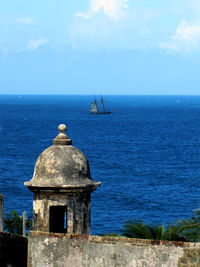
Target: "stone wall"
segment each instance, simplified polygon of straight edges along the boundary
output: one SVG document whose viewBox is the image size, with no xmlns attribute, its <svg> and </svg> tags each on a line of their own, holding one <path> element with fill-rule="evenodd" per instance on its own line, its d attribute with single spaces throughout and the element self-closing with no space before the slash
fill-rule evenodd
<svg viewBox="0 0 200 267">
<path fill-rule="evenodd" d="M 27 265 L 27 259 L 28 239 L 24 237 L 8 233 L 2 232 L 0 232 L 0 266 L 3 267 L 26 267 Z"/>
<path fill-rule="evenodd" d="M 74 194 L 70 193 L 67 194 L 51 192 L 39 192 L 34 192 L 33 211 L 33 229 L 37 231 L 38 230 L 48 232 L 50 231 L 50 208 L 57 206 L 66 206 L 67 212 L 67 225 L 66 229 L 67 233 L 74 233 L 78 234 L 82 233 L 87 234 L 90 232 L 90 193 L 78 193 Z"/>
<path fill-rule="evenodd" d="M 33 231 L 29 233 L 28 258 L 28 267 L 138 267 L 177 267 L 200 267 L 200 243 L 188 243 L 178 242 L 158 241 L 111 237 L 68 235 Z"/>
</svg>

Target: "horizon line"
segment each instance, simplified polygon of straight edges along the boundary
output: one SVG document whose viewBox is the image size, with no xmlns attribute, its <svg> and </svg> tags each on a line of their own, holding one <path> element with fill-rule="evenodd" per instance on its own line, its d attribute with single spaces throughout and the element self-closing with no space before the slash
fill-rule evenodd
<svg viewBox="0 0 200 267">
<path fill-rule="evenodd" d="M 196 96 L 200 96 L 200 94 L 95 94 L 95 96 Z M 33 94 L 27 94 L 23 93 L 23 94 L 18 93 L 16 94 L 0 94 L 0 96 L 94 96 L 93 94 Z"/>
</svg>

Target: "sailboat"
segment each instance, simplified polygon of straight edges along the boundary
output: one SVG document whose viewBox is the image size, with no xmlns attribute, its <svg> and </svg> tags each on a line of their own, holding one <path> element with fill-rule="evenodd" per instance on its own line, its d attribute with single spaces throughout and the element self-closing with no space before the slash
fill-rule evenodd
<svg viewBox="0 0 200 267">
<path fill-rule="evenodd" d="M 90 110 L 91 115 L 92 114 L 109 114 L 113 112 L 109 111 L 111 112 L 105 111 L 105 110 L 103 98 L 101 96 L 100 102 L 102 109 L 102 111 L 99 110 L 96 99 L 92 102 Z"/>
</svg>

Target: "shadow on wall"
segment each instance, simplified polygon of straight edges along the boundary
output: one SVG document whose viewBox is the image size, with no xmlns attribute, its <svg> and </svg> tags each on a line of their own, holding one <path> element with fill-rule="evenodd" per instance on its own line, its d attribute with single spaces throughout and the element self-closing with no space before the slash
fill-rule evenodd
<svg viewBox="0 0 200 267">
<path fill-rule="evenodd" d="M 10 233 L 0 232 L 0 266 L 3 267 L 26 267 L 27 265 L 27 258 L 28 242 L 28 238 L 16 235 Z"/>
</svg>

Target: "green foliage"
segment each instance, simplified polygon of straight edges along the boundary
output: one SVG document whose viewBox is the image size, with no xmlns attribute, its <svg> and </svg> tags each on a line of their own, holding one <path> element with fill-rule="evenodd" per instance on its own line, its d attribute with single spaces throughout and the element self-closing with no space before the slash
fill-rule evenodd
<svg viewBox="0 0 200 267">
<path fill-rule="evenodd" d="M 9 232 L 12 233 L 20 235 L 22 235 L 23 220 L 21 216 L 18 215 L 16 211 L 12 210 L 8 215 L 7 213 L 4 219 L 4 229 Z M 26 219 L 26 230 L 30 230 L 32 227 L 32 220 L 30 219 Z"/>
<path fill-rule="evenodd" d="M 134 220 L 127 222 L 124 226 L 124 230 L 122 231 L 122 235 L 127 237 L 134 238 L 148 239 L 159 240 L 163 240 L 164 238 L 164 231 L 165 233 L 164 225 L 150 225 L 144 224 L 140 221 Z"/>
<path fill-rule="evenodd" d="M 164 225 L 148 224 L 144 224 L 142 221 L 136 220 L 129 221 L 124 224 L 124 228 L 122 231 L 122 236 L 133 238 L 147 239 L 158 240 L 179 241 L 188 242 L 200 242 L 200 210 L 196 211 L 193 217 L 189 219 L 181 220 L 177 221 L 175 224 L 171 224 L 166 228 L 165 229 Z"/>
<path fill-rule="evenodd" d="M 180 225 L 178 224 L 172 224 L 168 225 L 168 226 L 164 236 L 165 240 L 172 241 L 181 241 L 185 242 L 189 241 L 184 235 L 184 234 Z"/>
<path fill-rule="evenodd" d="M 152 236 L 147 227 L 149 227 L 148 226 L 144 224 L 140 221 L 133 220 L 135 221 L 130 221 L 125 224 L 124 227 L 125 228 L 122 232 L 122 236 L 123 235 L 127 237 L 133 238 L 150 239 L 152 238 Z"/>
<path fill-rule="evenodd" d="M 183 234 L 182 228 L 178 225 L 174 225 L 172 224 L 167 227 L 167 229 L 165 229 L 164 225 L 152 225 L 144 224 L 140 221 L 128 221 L 124 226 L 124 230 L 122 231 L 122 235 L 127 237 L 134 238 L 148 239 L 157 240 L 179 241 L 187 241 L 187 240 Z"/>
<path fill-rule="evenodd" d="M 200 242 L 200 211 L 197 211 L 191 219 L 179 220 L 178 223 L 179 226 L 183 235 L 188 241 L 193 242 Z"/>
</svg>

